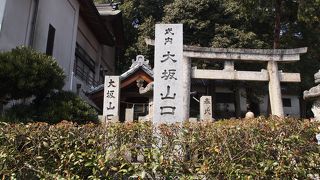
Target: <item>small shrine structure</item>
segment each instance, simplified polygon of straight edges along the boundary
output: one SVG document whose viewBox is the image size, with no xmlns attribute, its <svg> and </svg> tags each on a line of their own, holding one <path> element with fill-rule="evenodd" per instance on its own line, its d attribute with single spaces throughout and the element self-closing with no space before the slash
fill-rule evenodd
<svg viewBox="0 0 320 180">
<path fill-rule="evenodd" d="M 151 111 L 153 99 L 153 93 L 147 89 L 151 89 L 151 83 L 148 87 L 148 84 L 153 82 L 153 71 L 149 63 L 149 60 L 147 60 L 141 55 L 137 55 L 136 59 L 132 60 L 132 64 L 128 71 L 120 75 L 120 103 L 119 120 L 122 121 L 126 120 L 131 121 L 141 119 L 149 119 L 146 117 Z M 99 109 L 103 110 L 104 92 L 104 85 L 100 85 L 87 94 L 89 94 L 89 98 L 94 102 Z M 143 87 L 146 86 L 146 88 Z"/>
</svg>

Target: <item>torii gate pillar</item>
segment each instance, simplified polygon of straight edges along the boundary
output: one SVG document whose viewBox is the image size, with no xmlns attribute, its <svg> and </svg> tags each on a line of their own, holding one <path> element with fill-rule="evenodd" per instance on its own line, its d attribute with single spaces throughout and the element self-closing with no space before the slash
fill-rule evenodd
<svg viewBox="0 0 320 180">
<path fill-rule="evenodd" d="M 278 65 L 276 61 L 269 61 L 268 64 L 269 82 L 269 96 L 270 100 L 271 110 L 272 115 L 275 115 L 279 117 L 284 117 L 284 113 L 282 99 L 280 82 L 280 78 L 279 74 Z"/>
<path fill-rule="evenodd" d="M 183 85 L 183 105 L 186 106 L 182 108 L 186 110 L 185 112 L 180 112 L 178 113 L 183 113 L 183 120 L 189 120 L 190 104 L 190 99 L 191 81 L 191 58 L 184 56 L 183 57 L 183 61 L 182 65 L 183 73 L 182 79 Z"/>
</svg>

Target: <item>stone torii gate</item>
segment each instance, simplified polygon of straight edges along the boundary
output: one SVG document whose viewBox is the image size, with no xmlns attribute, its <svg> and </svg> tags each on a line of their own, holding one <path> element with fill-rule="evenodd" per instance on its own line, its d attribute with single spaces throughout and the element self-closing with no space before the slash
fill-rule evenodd
<svg viewBox="0 0 320 180">
<path fill-rule="evenodd" d="M 200 79 L 224 80 L 259 81 L 269 81 L 269 95 L 272 115 L 276 115 L 280 117 L 284 116 L 281 92 L 280 82 L 301 82 L 300 73 L 285 73 L 278 70 L 278 63 L 291 63 L 300 60 L 300 54 L 307 53 L 307 48 L 287 49 L 242 49 L 220 48 L 199 47 L 191 46 L 183 46 L 183 60 L 184 73 L 183 80 L 185 84 L 185 87 L 190 87 L 191 83 L 191 78 Z M 224 61 L 224 70 L 214 70 L 191 68 L 191 58 Z M 260 71 L 238 71 L 234 69 L 234 61 L 243 61 L 259 63 L 266 62 L 268 63 L 267 68 Z M 146 44 L 154 46 L 154 40 L 146 39 Z M 185 92 L 185 96 L 189 96 L 189 88 Z M 190 112 L 180 112 L 183 113 L 189 113 Z M 188 118 L 187 114 L 184 116 Z"/>
</svg>

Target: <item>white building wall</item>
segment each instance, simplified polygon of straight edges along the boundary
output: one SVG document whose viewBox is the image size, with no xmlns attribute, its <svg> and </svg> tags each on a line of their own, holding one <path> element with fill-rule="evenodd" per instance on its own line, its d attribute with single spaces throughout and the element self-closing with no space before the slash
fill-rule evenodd
<svg viewBox="0 0 320 180">
<path fill-rule="evenodd" d="M 300 106 L 299 97 L 294 95 L 283 95 L 282 98 L 287 98 L 291 100 L 291 107 L 285 107 L 284 105 L 284 115 L 287 116 L 287 115 L 291 117 L 300 118 Z"/>
<path fill-rule="evenodd" d="M 39 4 L 35 34 L 36 34 L 34 41 L 34 48 L 41 52 L 45 53 L 46 49 L 49 26 L 50 23 L 55 29 L 55 35 L 53 52 L 53 56 L 57 61 L 64 71 L 66 76 L 66 83 L 64 89 L 69 91 L 70 85 L 70 81 L 72 73 L 71 69 L 73 65 L 74 60 L 75 38 L 75 33 L 78 25 L 79 3 L 75 0 L 40 0 Z"/>
<path fill-rule="evenodd" d="M 31 22 L 34 5 L 33 0 L 8 0 L 5 2 L 1 0 L 2 5 L 5 5 L 3 11 L 3 15 L 0 33 L 0 51 L 7 51 L 18 46 L 23 46 L 21 45 L 27 46 L 28 44 L 30 34 Z"/>
</svg>

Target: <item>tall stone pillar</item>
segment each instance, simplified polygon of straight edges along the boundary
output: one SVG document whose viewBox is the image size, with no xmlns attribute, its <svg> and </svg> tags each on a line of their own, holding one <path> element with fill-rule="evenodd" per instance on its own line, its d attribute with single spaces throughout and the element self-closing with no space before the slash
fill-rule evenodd
<svg viewBox="0 0 320 180">
<path fill-rule="evenodd" d="M 275 115 L 280 117 L 284 117 L 284 113 L 282 99 L 281 90 L 279 73 L 278 66 L 277 62 L 273 61 L 269 61 L 268 64 L 269 82 L 269 95 L 270 99 L 271 111 L 272 115 Z"/>
<path fill-rule="evenodd" d="M 184 112 L 180 112 L 183 113 L 182 118 L 183 116 L 183 120 L 189 120 L 190 104 L 190 99 L 191 81 L 191 58 L 185 57 L 184 55 L 183 59 L 182 68 L 183 69 L 182 74 L 183 74 L 181 78 L 182 78 L 183 96 L 183 106 Z"/>
<path fill-rule="evenodd" d="M 155 51 L 154 74 L 154 111 L 153 124 L 172 123 L 182 122 L 189 119 L 190 79 L 190 60 L 183 57 L 183 28 L 182 24 L 156 24 L 155 35 Z"/>
</svg>

